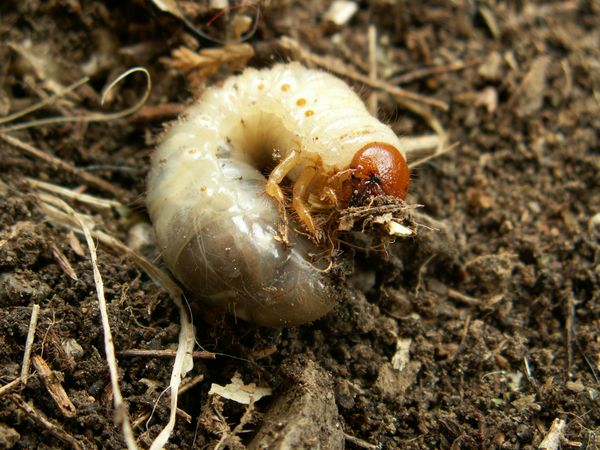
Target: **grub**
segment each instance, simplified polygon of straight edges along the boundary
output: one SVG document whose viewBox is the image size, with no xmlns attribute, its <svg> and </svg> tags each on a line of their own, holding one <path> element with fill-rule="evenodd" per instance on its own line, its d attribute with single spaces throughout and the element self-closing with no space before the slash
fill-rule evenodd
<svg viewBox="0 0 600 450">
<path fill-rule="evenodd" d="M 0 3 L 0 99 L 1 127 L 20 125 L 27 128 L 3 133 L 36 150 L 31 152 L 0 139 L 0 421 L 1 446 L 50 447 L 123 448 L 125 444 L 115 421 L 91 262 L 80 235 L 51 220 L 32 197 L 46 182 L 65 191 L 44 191 L 63 198 L 86 219 L 93 232 L 119 364 L 119 379 L 140 447 L 148 448 L 169 418 L 169 387 L 179 326 L 179 311 L 161 287 L 115 242 L 127 242 L 133 225 L 147 222 L 143 199 L 149 158 L 164 126 L 197 97 L 184 75 L 161 62 L 181 46 L 199 54 L 206 48 L 223 53 L 222 39 L 240 37 L 254 51 L 249 67 L 269 67 L 291 55 L 307 64 L 337 70 L 366 98 L 377 98 L 377 114 L 403 138 L 429 147 L 411 173 L 408 203 L 424 206 L 410 213 L 418 225 L 416 235 L 381 248 L 359 240 L 341 248 L 341 272 L 352 270 L 333 313 L 310 325 L 283 330 L 269 330 L 226 318 L 206 323 L 194 316 L 196 351 L 217 355 L 214 359 L 194 358 L 194 369 L 183 379 L 169 448 L 199 448 L 229 442 L 247 446 L 264 423 L 263 416 L 285 392 L 303 392 L 302 379 L 289 379 L 283 370 L 294 355 L 305 354 L 327 374 L 333 399 L 314 420 L 322 423 L 339 422 L 347 448 L 549 448 L 598 447 L 598 354 L 600 230 L 598 25 L 600 12 L 594 2 L 399 2 L 355 2 L 359 8 L 345 24 L 329 28 L 324 18 L 332 2 L 262 2 L 264 9 L 215 10 L 197 2 L 85 2 L 32 0 Z M 154 84 L 146 105 L 134 115 L 105 122 L 42 122 L 49 119 L 98 111 L 104 84 L 133 63 L 146 66 Z M 78 412 L 66 418 L 53 402 L 41 379 L 31 370 L 26 386 L 20 378 L 33 304 L 41 306 L 30 355 L 41 355 L 54 372 L 63 373 L 62 385 Z M 229 437 L 217 430 L 210 384 L 227 385 L 236 371 L 244 381 L 274 387 L 274 396 L 261 399 L 252 409 L 224 400 L 219 426 Z M 122 110 L 136 103 L 144 87 L 136 75 L 111 92 L 111 111 Z M 399 384 L 396 367 L 421 364 L 401 397 L 392 392 Z M 126 205 L 130 215 L 82 201 L 66 191 Z M 144 238 L 134 245 L 161 268 L 160 251 Z M 436 118 L 453 147 L 428 159 L 429 150 L 444 145 L 431 120 Z M 422 115 L 407 107 L 406 98 L 429 105 L 435 114 Z M 216 83 L 232 75 L 225 66 L 211 75 Z M 213 427 L 196 426 L 205 409 Z M 142 350 L 157 354 L 119 355 L 121 350 Z M 408 353 L 397 346 L 398 340 L 411 341 Z M 76 78 L 86 72 L 93 78 L 83 85 Z M 235 8 L 244 2 L 209 2 Z M 159 3 L 179 8 L 162 13 Z M 73 271 L 61 264 L 62 252 Z"/>
</svg>

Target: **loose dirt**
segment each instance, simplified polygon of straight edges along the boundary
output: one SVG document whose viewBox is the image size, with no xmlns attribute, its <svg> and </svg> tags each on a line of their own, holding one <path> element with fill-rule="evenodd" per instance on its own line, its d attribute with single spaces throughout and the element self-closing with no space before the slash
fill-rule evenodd
<svg viewBox="0 0 600 450">
<path fill-rule="evenodd" d="M 217 353 L 214 359 L 197 358 L 188 378 L 205 377 L 179 396 L 180 414 L 167 448 L 202 448 L 259 446 L 345 448 L 537 448 L 548 434 L 565 449 L 599 447 L 600 293 L 600 3 L 592 1 L 518 2 L 412 2 L 380 0 L 359 3 L 358 11 L 341 26 L 326 19 L 330 2 L 265 2 L 255 31 L 246 26 L 255 19 L 256 8 L 234 8 L 225 15 L 195 2 L 178 2 L 181 14 L 212 38 L 201 37 L 175 17 L 149 1 L 111 2 L 67 0 L 30 0 L 0 4 L 0 116 L 7 116 L 62 92 L 57 100 L 21 118 L 0 122 L 0 131 L 111 184 L 111 193 L 71 170 L 35 156 L 0 139 L 0 401 L 0 448 L 123 448 L 124 440 L 114 423 L 113 400 L 91 265 L 83 239 L 47 221 L 27 177 L 124 203 L 130 213 L 124 218 L 114 208 L 98 210 L 70 200 L 75 209 L 92 215 L 101 228 L 161 265 L 160 256 L 149 235 L 143 199 L 150 155 L 165 122 L 172 120 L 204 88 L 245 65 L 261 67 L 292 57 L 280 39 L 288 35 L 310 53 L 369 77 L 369 24 L 378 32 L 376 59 L 379 80 L 448 104 L 448 110 L 428 106 L 447 131 L 453 150 L 414 170 L 409 201 L 423 205 L 418 212 L 430 218 L 415 238 L 399 240 L 386 251 L 347 249 L 343 258 L 354 271 L 344 280 L 344 295 L 335 311 L 311 325 L 281 330 L 261 328 L 230 318 L 196 319 L 198 349 Z M 100 245 L 98 252 L 120 372 L 121 387 L 140 447 L 147 447 L 168 420 L 168 380 L 178 335 L 180 314 L 165 292 L 129 259 Z M 49 117 L 123 110 L 138 100 L 146 87 L 142 75 L 132 75 L 100 106 L 101 91 L 117 75 L 138 64 L 150 70 L 153 86 L 149 100 L 137 114 L 108 122 L 74 122 L 7 131 L 7 127 Z M 365 98 L 376 92 L 379 116 L 403 136 L 432 133 L 423 118 L 401 106 L 391 94 L 348 79 Z M 237 371 L 245 383 L 273 388 L 273 394 L 249 407 L 207 394 L 212 383 L 227 385 Z M 52 371 L 52 384 L 32 367 L 26 385 L 2 390 L 20 376 L 33 304 L 41 305 L 31 353 L 42 357 Z M 182 46 L 195 54 L 217 48 L 217 57 L 201 63 L 171 53 Z M 235 59 L 215 39 L 232 39 L 249 31 Z M 52 394 L 58 384 L 75 407 L 74 414 L 60 407 Z M 86 75 L 90 82 L 64 95 L 64 88 Z M 279 440 L 304 431 L 311 433 L 284 446 Z M 276 408 L 287 422 L 273 425 L 271 408 Z M 135 356 L 136 349 L 157 351 Z"/>
</svg>

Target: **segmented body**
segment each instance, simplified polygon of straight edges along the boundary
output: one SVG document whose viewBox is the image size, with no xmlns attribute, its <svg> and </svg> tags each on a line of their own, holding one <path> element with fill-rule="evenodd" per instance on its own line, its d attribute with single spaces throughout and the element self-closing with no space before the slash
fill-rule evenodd
<svg viewBox="0 0 600 450">
<path fill-rule="evenodd" d="M 210 304 L 262 325 L 281 326 L 305 323 L 322 316 L 335 305 L 335 290 L 325 270 L 328 258 L 315 258 L 322 251 L 313 239 L 292 231 L 282 240 L 282 213 L 287 199 L 278 185 L 285 177 L 293 183 L 293 209 L 312 235 L 318 231 L 311 218 L 310 195 L 333 208 L 342 207 L 367 182 L 398 178 L 394 166 L 376 173 L 370 167 L 379 164 L 378 154 L 363 149 L 389 147 L 393 157 L 380 161 L 404 160 L 398 139 L 391 129 L 369 114 L 360 98 L 342 81 L 322 71 L 311 70 L 292 62 L 261 70 L 249 69 L 206 91 L 165 134 L 152 159 L 152 167 L 148 182 L 147 205 L 165 261 L 173 273 L 191 292 Z M 407 168 L 401 186 L 393 180 L 398 195 L 405 195 L 408 184 Z M 270 172 L 269 180 L 262 174 Z"/>
</svg>

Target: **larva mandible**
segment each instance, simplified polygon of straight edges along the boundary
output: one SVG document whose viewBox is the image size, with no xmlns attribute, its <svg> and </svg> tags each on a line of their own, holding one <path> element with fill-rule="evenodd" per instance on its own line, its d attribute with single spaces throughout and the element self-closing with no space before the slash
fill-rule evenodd
<svg viewBox="0 0 600 450">
<path fill-rule="evenodd" d="M 313 321 L 328 312 L 335 304 L 336 291 L 328 275 L 313 257 L 324 249 L 317 244 L 324 233 L 322 224 L 315 220 L 315 211 L 342 209 L 366 196 L 383 195 L 404 199 L 408 188 L 409 172 L 398 138 L 390 128 L 369 114 L 360 98 L 341 80 L 325 72 L 307 69 L 296 62 L 261 70 L 247 69 L 241 75 L 230 77 L 220 86 L 208 89 L 165 134 L 153 157 L 148 183 L 147 206 L 165 262 L 176 277 L 204 302 L 261 325 L 288 326 Z M 287 198 L 279 184 L 286 178 L 292 183 L 292 210 L 308 233 L 281 233 Z M 262 173 L 269 170 L 268 180 Z"/>
</svg>

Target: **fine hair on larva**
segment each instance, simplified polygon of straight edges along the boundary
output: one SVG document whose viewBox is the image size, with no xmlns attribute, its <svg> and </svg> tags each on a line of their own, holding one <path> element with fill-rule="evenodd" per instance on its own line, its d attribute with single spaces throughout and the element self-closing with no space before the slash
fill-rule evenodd
<svg viewBox="0 0 600 450">
<path fill-rule="evenodd" d="M 371 155 L 370 150 L 384 152 L 385 160 L 406 161 L 399 140 L 390 128 L 369 114 L 363 102 L 346 83 L 326 72 L 308 69 L 297 63 L 275 65 L 268 69 L 246 69 L 241 75 L 229 77 L 219 86 L 208 89 L 165 133 L 153 157 L 148 183 L 147 206 L 165 262 L 172 272 L 191 293 L 206 305 L 216 307 L 261 325 L 288 326 L 310 322 L 324 315 L 335 305 L 338 292 L 328 269 L 331 265 L 330 256 L 324 257 L 318 227 L 310 221 L 316 202 L 323 208 L 342 208 L 357 191 L 347 185 L 356 182 L 353 170 L 366 170 L 356 163 L 356 154 Z M 362 189 L 372 189 L 373 182 L 390 176 L 396 184 L 397 175 L 387 168 L 385 173 L 359 177 Z M 292 205 L 279 185 L 285 178 L 292 186 Z M 408 184 L 407 169 L 398 192 L 405 194 Z M 285 213 L 291 206 L 302 224 L 292 220 L 296 215 Z M 293 231 L 302 227 L 307 230 L 306 235 Z M 262 173 L 273 168 L 267 179 Z M 365 167 L 374 163 L 368 158 Z"/>
</svg>

